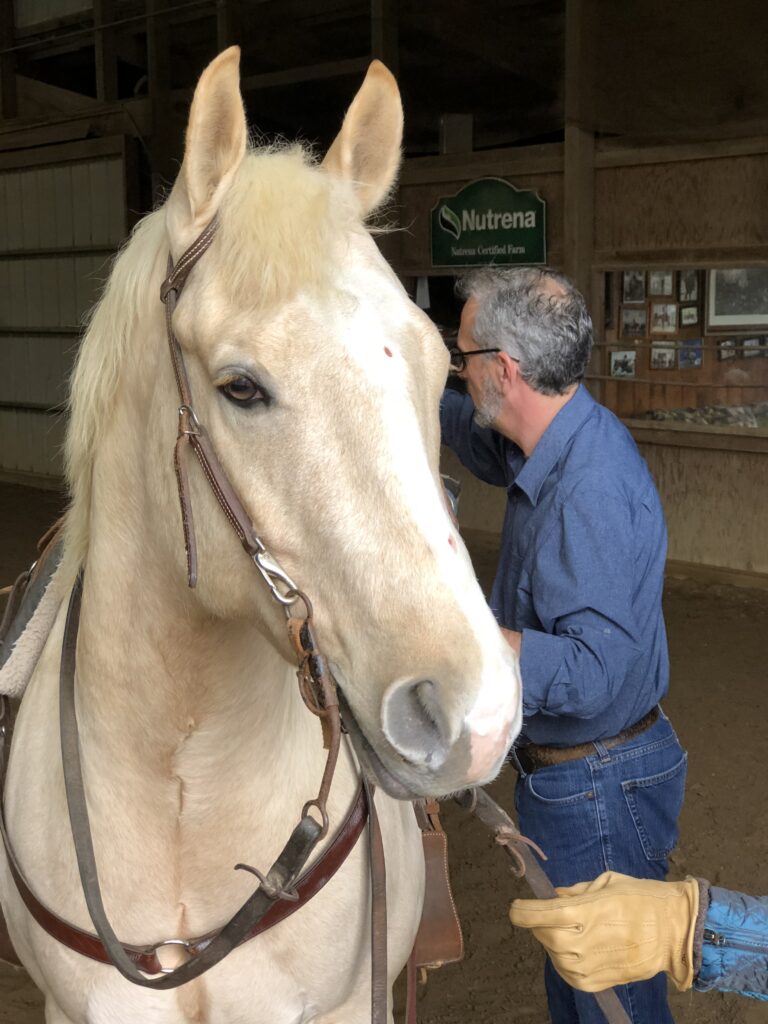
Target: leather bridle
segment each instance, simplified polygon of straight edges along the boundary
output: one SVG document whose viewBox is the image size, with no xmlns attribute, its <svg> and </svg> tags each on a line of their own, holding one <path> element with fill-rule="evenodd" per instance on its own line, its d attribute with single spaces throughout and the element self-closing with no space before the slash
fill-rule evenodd
<svg viewBox="0 0 768 1024">
<path fill-rule="evenodd" d="M 215 218 L 174 265 L 170 255 L 160 298 L 165 304 L 168 343 L 179 395 L 179 420 L 174 460 L 183 525 L 189 587 L 197 583 L 197 550 L 185 453 L 191 447 L 223 512 L 266 584 L 273 599 L 285 612 L 288 635 L 297 659 L 299 687 L 306 706 L 320 719 L 327 756 L 318 795 L 304 804 L 300 820 L 274 864 L 266 873 L 240 863 L 259 879 L 260 885 L 223 928 L 194 939 L 169 938 L 146 946 L 127 946 L 118 940 L 103 908 L 85 795 L 75 708 L 76 649 L 83 584 L 82 570 L 72 591 L 66 620 L 60 670 L 60 726 L 65 785 L 71 825 L 84 896 L 97 937 L 60 919 L 38 900 L 25 878 L 12 849 L 2 812 L 0 826 L 13 878 L 30 913 L 45 930 L 70 948 L 115 967 L 127 980 L 143 987 L 162 990 L 176 988 L 209 971 L 235 947 L 289 915 L 323 886 L 346 858 L 368 819 L 372 885 L 372 1022 L 382 1024 L 387 1020 L 386 920 L 384 856 L 372 788 L 363 777 L 357 798 L 333 841 L 309 870 L 303 871 L 308 859 L 329 830 L 327 802 L 339 752 L 342 728 L 335 683 L 314 636 L 312 602 L 271 557 L 222 466 L 206 430 L 196 414 L 182 351 L 173 329 L 173 312 L 190 272 L 209 247 L 217 231 Z M 184 948 L 191 958 L 175 970 L 163 968 L 156 955 L 159 948 L 174 945 Z M 0 754 L 6 758 L 7 697 L 0 708 Z"/>
</svg>

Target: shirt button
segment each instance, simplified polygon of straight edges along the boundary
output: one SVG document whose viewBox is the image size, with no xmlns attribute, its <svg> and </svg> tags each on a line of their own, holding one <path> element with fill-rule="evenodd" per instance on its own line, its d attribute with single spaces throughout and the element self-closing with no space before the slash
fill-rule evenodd
<svg viewBox="0 0 768 1024">
<path fill-rule="evenodd" d="M 575 625 L 567 628 L 564 632 L 568 635 L 575 636 L 581 636 L 583 633 L 583 628 L 579 626 Z"/>
</svg>

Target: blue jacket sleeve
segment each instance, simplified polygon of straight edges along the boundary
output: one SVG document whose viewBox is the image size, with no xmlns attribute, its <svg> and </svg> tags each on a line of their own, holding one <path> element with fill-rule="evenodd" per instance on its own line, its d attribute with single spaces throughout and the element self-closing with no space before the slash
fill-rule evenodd
<svg viewBox="0 0 768 1024">
<path fill-rule="evenodd" d="M 530 583 L 531 600 L 543 630 L 525 628 L 522 635 L 521 660 L 524 711 L 528 714 L 540 712 L 586 719 L 595 717 L 610 703 L 628 678 L 641 651 L 640 629 L 635 619 L 632 590 L 635 578 L 632 544 L 628 543 L 633 527 L 630 505 L 620 494 L 601 493 L 597 503 L 594 490 L 585 488 L 566 497 L 549 531 L 534 554 Z"/>
<path fill-rule="evenodd" d="M 471 397 L 446 388 L 441 401 L 440 416 L 442 443 L 452 449 L 465 467 L 485 483 L 505 487 L 508 483 L 504 439 L 496 431 L 477 427 L 473 421 L 474 407 Z"/>
<path fill-rule="evenodd" d="M 701 965 L 693 987 L 699 991 L 730 991 L 768 1002 L 768 897 L 757 898 L 713 886 L 710 890 L 710 905 L 706 915 L 701 953 Z"/>
</svg>

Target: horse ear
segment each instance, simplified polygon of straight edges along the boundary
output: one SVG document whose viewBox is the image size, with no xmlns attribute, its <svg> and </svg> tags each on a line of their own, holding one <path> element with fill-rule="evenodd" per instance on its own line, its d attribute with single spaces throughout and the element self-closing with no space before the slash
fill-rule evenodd
<svg viewBox="0 0 768 1024">
<path fill-rule="evenodd" d="M 171 225 L 180 235 L 197 234 L 213 217 L 244 157 L 247 138 L 245 114 L 239 87 L 240 47 L 233 46 L 219 54 L 203 71 L 194 94 L 187 127 L 184 160 L 169 202 Z"/>
<path fill-rule="evenodd" d="M 351 183 L 359 199 L 363 216 L 367 216 L 385 199 L 395 181 L 400 162 L 403 127 L 403 113 L 399 90 L 393 76 L 379 60 L 373 60 L 365 78 L 346 115 L 341 129 L 323 161 L 323 166 L 331 173 Z"/>
</svg>

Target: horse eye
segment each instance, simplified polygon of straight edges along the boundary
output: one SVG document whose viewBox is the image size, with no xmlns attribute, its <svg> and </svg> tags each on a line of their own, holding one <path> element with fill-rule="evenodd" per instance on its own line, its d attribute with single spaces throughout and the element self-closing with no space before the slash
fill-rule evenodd
<svg viewBox="0 0 768 1024">
<path fill-rule="evenodd" d="M 269 397 L 261 387 L 247 376 L 241 375 L 234 378 L 219 386 L 221 392 L 229 401 L 242 406 L 249 406 L 261 402 L 268 403 Z"/>
</svg>

